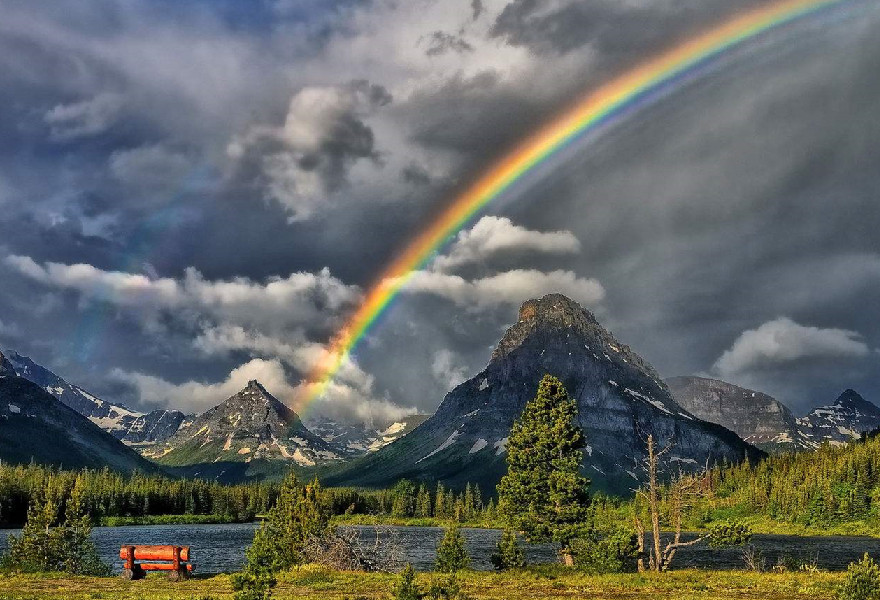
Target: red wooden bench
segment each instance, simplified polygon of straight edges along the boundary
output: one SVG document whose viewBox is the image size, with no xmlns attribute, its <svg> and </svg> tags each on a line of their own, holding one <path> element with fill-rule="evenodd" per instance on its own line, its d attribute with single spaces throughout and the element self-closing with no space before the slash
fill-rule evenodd
<svg viewBox="0 0 880 600">
<path fill-rule="evenodd" d="M 194 567 L 189 563 L 190 557 L 190 550 L 188 546 L 161 545 L 123 545 L 120 549 L 119 557 L 125 561 L 121 577 L 130 580 L 144 579 L 147 571 L 168 571 L 168 578 L 175 581 L 187 578 Z M 159 563 L 134 561 L 164 561 Z"/>
</svg>

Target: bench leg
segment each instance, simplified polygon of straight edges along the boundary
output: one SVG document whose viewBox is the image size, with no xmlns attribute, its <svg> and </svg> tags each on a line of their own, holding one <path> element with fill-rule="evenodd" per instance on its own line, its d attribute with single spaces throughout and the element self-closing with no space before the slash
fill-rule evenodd
<svg viewBox="0 0 880 600">
<path fill-rule="evenodd" d="M 135 564 L 132 569 L 124 568 L 120 574 L 120 578 L 127 580 L 139 580 L 144 578 L 146 574 L 145 572 L 139 565 Z"/>
<path fill-rule="evenodd" d="M 181 567 L 180 569 L 174 570 L 169 571 L 168 576 L 168 580 L 176 582 L 185 580 L 189 578 L 189 572 L 185 567 Z"/>
</svg>

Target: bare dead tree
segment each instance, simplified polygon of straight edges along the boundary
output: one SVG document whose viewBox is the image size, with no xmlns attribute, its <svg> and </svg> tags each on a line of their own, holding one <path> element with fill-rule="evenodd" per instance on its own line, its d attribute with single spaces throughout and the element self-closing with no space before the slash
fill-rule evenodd
<svg viewBox="0 0 880 600">
<path fill-rule="evenodd" d="M 661 450 L 657 450 L 656 443 L 652 433 L 645 438 L 647 453 L 643 465 L 647 475 L 647 485 L 636 490 L 637 495 L 647 503 L 651 523 L 652 547 L 650 552 L 645 553 L 645 527 L 640 517 L 635 516 L 635 524 L 640 557 L 636 563 L 640 572 L 645 570 L 644 557 L 649 559 L 648 567 L 656 572 L 667 571 L 678 549 L 698 544 L 711 537 L 708 533 L 686 542 L 681 541 L 682 531 L 683 515 L 692 508 L 696 500 L 702 495 L 704 490 L 701 476 L 687 474 L 679 470 L 669 483 L 667 500 L 670 524 L 673 529 L 673 539 L 664 545 L 661 538 L 660 523 L 661 514 L 660 503 L 661 490 L 659 481 L 663 457 L 669 453 L 675 444 L 671 439 Z"/>
<path fill-rule="evenodd" d="M 396 572 L 403 567 L 403 554 L 397 531 L 389 527 L 375 527 L 372 542 L 365 542 L 359 531 L 355 529 L 338 529 L 319 536 L 311 536 L 305 541 L 304 554 L 309 562 L 326 566 L 341 571 Z"/>
</svg>

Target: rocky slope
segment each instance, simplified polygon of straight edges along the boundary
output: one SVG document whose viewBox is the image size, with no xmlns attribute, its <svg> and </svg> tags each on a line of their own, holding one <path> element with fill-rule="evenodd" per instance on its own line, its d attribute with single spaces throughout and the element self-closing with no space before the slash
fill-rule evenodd
<svg viewBox="0 0 880 600">
<path fill-rule="evenodd" d="M 800 450 L 812 447 L 811 439 L 802 433 L 795 417 L 789 409 L 769 395 L 714 379 L 691 376 L 668 378 L 666 382 L 677 403 L 692 414 L 703 420 L 721 425 L 735 432 L 746 441 L 767 451 L 790 450 Z"/>
<path fill-rule="evenodd" d="M 871 431 L 880 427 L 880 407 L 866 400 L 854 390 L 846 389 L 832 405 L 815 408 L 808 415 L 796 420 L 803 436 L 815 446 L 825 442 L 840 444 L 848 442 L 866 432 Z"/>
<path fill-rule="evenodd" d="M 121 438 L 124 443 L 134 446 L 146 446 L 167 441 L 177 433 L 179 429 L 191 423 L 195 417 L 176 410 L 154 410 L 148 413 L 140 415 L 131 422 Z"/>
<path fill-rule="evenodd" d="M 186 423 L 166 442 L 144 450 L 144 454 L 164 464 L 174 466 L 208 465 L 218 463 L 249 463 L 259 461 L 308 466 L 335 460 L 340 458 L 330 445 L 307 429 L 297 414 L 279 401 L 256 381 L 250 381 L 246 387 L 220 404 Z"/>
<path fill-rule="evenodd" d="M 328 484 L 386 486 L 401 478 L 439 480 L 451 486 L 463 486 L 468 480 L 492 488 L 506 469 L 505 456 L 508 431 L 528 400 L 534 396 L 540 378 L 548 372 L 560 378 L 579 404 L 579 425 L 584 429 L 588 446 L 584 454 L 583 470 L 594 480 L 594 487 L 625 494 L 639 483 L 641 460 L 645 453 L 644 438 L 650 433 L 662 443 L 675 443 L 669 457 L 674 465 L 689 469 L 724 460 L 738 462 L 746 456 L 757 458 L 762 453 L 722 426 L 701 421 L 678 405 L 653 367 L 601 327 L 593 315 L 562 295 L 555 294 L 523 303 L 518 320 L 506 333 L 483 371 L 449 392 L 433 416 L 406 436 L 327 477 Z"/>
<path fill-rule="evenodd" d="M 370 452 L 376 451 L 409 433 L 431 416 L 417 414 L 408 416 L 397 421 L 383 424 L 378 427 L 372 427 L 362 424 L 346 424 L 323 418 L 309 422 L 309 429 L 333 447 L 339 454 L 349 457 L 358 457 Z"/>
<path fill-rule="evenodd" d="M 10 463 L 26 464 L 32 461 L 72 469 L 89 468 L 98 469 L 106 467 L 123 472 L 153 472 L 159 469 L 83 416 L 62 403 L 42 387 L 16 374 L 18 367 L 0 353 L 0 459 Z"/>
<path fill-rule="evenodd" d="M 67 406 L 84 416 L 103 429 L 118 438 L 122 438 L 130 426 L 142 413 L 130 409 L 124 406 L 107 402 L 75 385 L 71 384 L 51 371 L 36 363 L 28 357 L 6 349 L 4 353 L 18 375 L 38 385 L 50 393 Z"/>
</svg>

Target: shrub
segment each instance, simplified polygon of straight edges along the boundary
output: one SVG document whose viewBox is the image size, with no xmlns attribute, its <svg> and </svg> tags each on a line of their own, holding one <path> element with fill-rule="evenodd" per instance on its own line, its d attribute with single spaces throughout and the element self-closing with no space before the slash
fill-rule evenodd
<svg viewBox="0 0 880 600">
<path fill-rule="evenodd" d="M 465 545 L 465 541 L 458 526 L 452 525 L 446 529 L 443 539 L 437 549 L 437 555 L 435 565 L 435 570 L 440 572 L 453 573 L 459 570 L 467 568 L 470 564 L 470 560 Z"/>
<path fill-rule="evenodd" d="M 473 599 L 461 590 L 461 585 L 456 575 L 454 573 L 443 579 L 434 581 L 427 594 L 427 598 L 434 600 L 471 600 Z"/>
<path fill-rule="evenodd" d="M 491 555 L 490 559 L 496 570 L 504 570 L 508 569 L 521 568 L 526 565 L 523 550 L 518 544 L 515 532 L 507 528 L 503 533 L 496 547 L 496 551 Z"/>
<path fill-rule="evenodd" d="M 415 573 L 411 564 L 408 564 L 404 570 L 400 573 L 392 591 L 394 600 L 420 600 L 422 596 L 415 581 Z"/>
<path fill-rule="evenodd" d="M 272 596 L 272 590 L 277 583 L 274 575 L 270 569 L 250 567 L 239 573 L 234 573 L 231 577 L 232 586 L 235 591 L 235 600 L 269 600 Z"/>
<path fill-rule="evenodd" d="M 880 567 L 866 553 L 860 562 L 849 564 L 846 578 L 837 591 L 837 600 L 880 600 Z"/>
<path fill-rule="evenodd" d="M 69 500 L 65 521 L 54 527 L 57 517 L 57 505 L 50 499 L 30 506 L 26 523 L 19 536 L 10 536 L 7 553 L 0 560 L 0 567 L 7 571 L 30 572 L 44 572 L 59 571 L 77 575 L 108 576 L 111 572 L 110 567 L 102 562 L 90 537 L 91 527 L 88 517 L 82 513 L 78 492 L 74 490 L 75 496 Z"/>
<path fill-rule="evenodd" d="M 622 527 L 605 532 L 594 531 L 586 537 L 575 540 L 572 545 L 572 550 L 574 554 L 575 566 L 587 573 L 592 574 L 615 573 L 635 570 L 635 560 L 638 554 L 638 547 L 636 535 Z"/>
<path fill-rule="evenodd" d="M 748 543 L 751 539 L 753 534 L 750 528 L 742 522 L 737 520 L 726 520 L 712 524 L 709 528 L 709 546 L 716 548 L 734 546 L 741 546 Z"/>
</svg>

